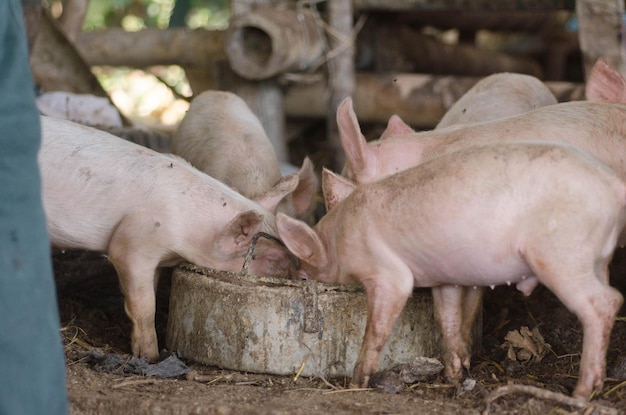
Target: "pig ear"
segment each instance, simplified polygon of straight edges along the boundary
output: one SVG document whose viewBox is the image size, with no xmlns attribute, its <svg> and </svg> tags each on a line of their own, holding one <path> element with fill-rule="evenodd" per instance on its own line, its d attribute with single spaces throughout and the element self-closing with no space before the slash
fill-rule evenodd
<svg viewBox="0 0 626 415">
<path fill-rule="evenodd" d="M 296 211 L 296 215 L 300 216 L 312 209 L 313 203 L 319 186 L 319 182 L 314 170 L 313 165 L 308 156 L 306 156 L 298 173 L 299 179 L 298 185 L 294 191 L 292 197 L 294 206 Z"/>
<path fill-rule="evenodd" d="M 322 170 L 322 189 L 326 210 L 327 212 L 334 208 L 337 204 L 350 195 L 356 187 L 354 184 L 343 177 L 325 168 Z"/>
<path fill-rule="evenodd" d="M 402 120 L 399 116 L 394 114 L 390 117 L 386 128 L 383 132 L 379 139 L 383 140 L 390 137 L 394 137 L 406 134 L 415 132 L 411 127 Z"/>
<path fill-rule="evenodd" d="M 279 237 L 290 251 L 298 258 L 302 261 L 318 269 L 326 268 L 328 263 L 328 257 L 325 248 L 316 232 L 309 226 L 305 223 L 279 212 L 276 216 L 276 226 Z"/>
<path fill-rule="evenodd" d="M 612 67 L 603 59 L 599 59 L 593 67 L 586 84 L 585 91 L 587 100 L 595 102 L 626 103 L 626 81 L 619 72 Z"/>
<path fill-rule="evenodd" d="M 261 196 L 255 199 L 257 203 L 274 213 L 276 213 L 278 205 L 285 197 L 293 192 L 298 185 L 299 181 L 298 173 L 293 173 L 293 174 L 281 177 L 278 183 Z"/>
<path fill-rule="evenodd" d="M 231 254 L 247 250 L 252 238 L 261 228 L 263 220 L 263 216 L 255 211 L 251 210 L 239 214 L 221 231 L 217 239 L 218 249 L 222 254 Z"/>
<path fill-rule="evenodd" d="M 339 106 L 337 112 L 337 122 L 342 146 L 346 154 L 346 160 L 353 170 L 353 173 L 357 175 L 366 169 L 369 148 L 365 138 L 361 132 L 358 121 L 353 109 L 351 97 L 346 97 Z"/>
</svg>

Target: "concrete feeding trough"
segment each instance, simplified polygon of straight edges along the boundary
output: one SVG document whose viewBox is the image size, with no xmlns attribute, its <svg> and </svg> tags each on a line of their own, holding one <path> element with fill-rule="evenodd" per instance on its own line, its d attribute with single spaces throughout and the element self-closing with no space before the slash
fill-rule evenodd
<svg viewBox="0 0 626 415">
<path fill-rule="evenodd" d="M 281 375 L 291 375 L 299 372 L 301 376 L 351 376 L 361 345 L 366 323 L 367 309 L 365 292 L 359 287 L 241 275 L 184 264 L 176 268 L 173 273 L 166 341 L 168 349 L 179 353 L 184 358 L 232 370 Z M 417 356 L 439 357 L 441 335 L 433 317 L 433 308 L 430 290 L 416 290 L 408 302 L 382 354 L 381 369 L 412 361 Z M 474 328 L 475 338 L 479 338 L 482 320 L 478 318 Z"/>
</svg>

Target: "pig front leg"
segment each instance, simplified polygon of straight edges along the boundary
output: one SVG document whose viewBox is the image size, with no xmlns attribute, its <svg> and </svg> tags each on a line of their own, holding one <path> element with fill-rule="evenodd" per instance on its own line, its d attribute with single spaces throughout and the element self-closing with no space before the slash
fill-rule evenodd
<svg viewBox="0 0 626 415">
<path fill-rule="evenodd" d="M 154 265 L 141 267 L 136 264 L 128 264 L 124 261 L 111 258 L 118 273 L 123 294 L 125 310 L 132 324 L 131 347 L 133 355 L 137 357 L 145 357 L 151 362 L 157 361 L 159 356 L 158 342 L 155 329 L 156 291 L 156 287 L 158 280 L 159 271 Z"/>
<path fill-rule="evenodd" d="M 379 366 L 380 354 L 392 331 L 394 325 L 401 313 L 412 291 L 412 276 L 409 275 L 410 286 L 394 286 L 393 281 L 384 277 L 377 276 L 367 281 L 361 280 L 367 294 L 367 323 L 361 350 L 353 372 L 351 383 L 357 387 L 368 387 L 370 377 L 377 371 Z"/>
<path fill-rule="evenodd" d="M 111 241 L 109 249 L 109 258 L 117 271 L 124 298 L 125 310 L 132 324 L 131 347 L 133 355 L 137 357 L 145 357 L 151 362 L 157 361 L 159 357 L 159 350 L 155 327 L 156 293 L 159 274 L 159 259 L 155 252 L 158 248 L 149 244 L 149 238 L 137 238 L 138 230 L 134 223 L 130 226 L 119 226 Z"/>
</svg>

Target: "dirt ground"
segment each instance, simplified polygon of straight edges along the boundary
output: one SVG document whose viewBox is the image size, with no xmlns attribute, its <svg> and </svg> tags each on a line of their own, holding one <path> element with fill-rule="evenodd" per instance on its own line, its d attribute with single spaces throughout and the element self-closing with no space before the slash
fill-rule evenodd
<svg viewBox="0 0 626 415">
<path fill-rule="evenodd" d="M 176 379 L 155 379 L 137 375 L 127 376 L 120 373 L 100 373 L 82 357 L 86 351 L 93 350 L 129 355 L 130 324 L 123 310 L 123 302 L 114 270 L 102 255 L 80 252 L 55 253 L 53 260 L 55 270 L 67 364 L 67 383 L 72 414 L 301 414 L 322 413 L 345 414 L 400 414 L 417 413 L 440 414 L 593 414 L 623 413 L 626 409 L 626 392 L 622 357 L 626 355 L 626 321 L 621 317 L 616 322 L 608 354 L 608 378 L 602 391 L 588 405 L 574 406 L 568 397 L 576 383 L 581 349 L 581 328 L 574 315 L 569 313 L 549 291 L 541 287 L 526 299 L 512 287 L 499 287 L 487 293 L 484 304 L 482 353 L 474 358 L 468 378 L 475 380 L 475 387 L 465 389 L 445 383 L 440 376 L 431 381 L 405 386 L 399 393 L 391 394 L 376 390 L 350 390 L 347 379 L 298 378 L 236 372 L 189 362 L 192 371 Z M 509 331 L 524 327 L 537 328 L 551 348 L 540 362 L 534 358 L 527 362 L 512 361 L 507 356 L 507 348 L 502 346 Z M 159 288 L 157 326 L 162 346 L 167 317 L 168 279 L 166 274 Z M 620 252 L 613 264 L 614 285 L 619 285 L 626 269 L 626 255 Z M 529 385 L 524 387 L 506 385 Z"/>
</svg>

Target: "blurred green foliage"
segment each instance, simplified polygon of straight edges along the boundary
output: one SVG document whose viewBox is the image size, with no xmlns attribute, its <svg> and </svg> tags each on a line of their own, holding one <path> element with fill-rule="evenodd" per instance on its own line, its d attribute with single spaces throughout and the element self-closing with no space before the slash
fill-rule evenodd
<svg viewBox="0 0 626 415">
<path fill-rule="evenodd" d="M 91 68 L 118 108 L 129 118 L 170 125 L 174 124 L 182 119 L 192 93 L 184 71 L 180 66 L 170 65 L 139 69 L 124 67 L 101 66 Z M 136 31 L 147 28 L 167 29 L 169 27 L 187 27 L 193 29 L 202 28 L 210 30 L 222 30 L 227 28 L 230 15 L 230 0 L 89 0 L 88 9 L 83 26 L 84 30 L 115 28 L 122 28 L 129 31 Z M 44 0 L 42 4 L 48 9 L 54 18 L 59 18 L 67 0 Z"/>
<path fill-rule="evenodd" d="M 185 26 L 190 28 L 225 29 L 230 15 L 230 0 L 90 0 L 84 26 L 84 30 L 101 29 L 111 27 L 122 27 L 127 30 L 135 31 L 145 28 L 166 28 L 170 26 L 170 19 L 176 10 L 175 17 L 172 26 Z"/>
</svg>

